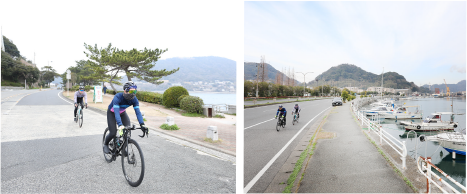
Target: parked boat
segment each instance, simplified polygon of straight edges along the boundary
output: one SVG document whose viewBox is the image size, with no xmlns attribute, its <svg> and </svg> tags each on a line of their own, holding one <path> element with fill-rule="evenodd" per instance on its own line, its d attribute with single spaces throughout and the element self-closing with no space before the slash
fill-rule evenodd
<svg viewBox="0 0 467 194">
<path fill-rule="evenodd" d="M 447 151 L 453 153 L 451 152 L 456 152 L 457 154 L 466 155 L 466 137 L 464 133 L 456 132 L 445 132 L 447 133 L 442 133 L 432 136 L 430 136 L 426 137 L 427 140 L 439 142 L 442 147 Z"/>
<path fill-rule="evenodd" d="M 406 125 L 405 129 L 408 131 L 413 130 L 418 132 L 421 131 L 427 131 L 446 130 L 453 130 L 458 126 L 458 122 L 453 122 L 453 117 L 451 117 L 451 121 L 442 121 L 441 119 L 441 115 L 446 115 L 446 114 L 450 115 L 454 115 L 454 113 L 450 112 L 440 112 L 436 113 L 433 113 L 431 118 L 427 117 L 426 119 L 421 122 L 409 122 L 411 123 L 405 122 L 400 122 Z"/>
<path fill-rule="evenodd" d="M 395 111 L 389 112 L 383 112 L 379 113 L 381 118 L 392 119 L 418 119 L 422 118 L 422 114 L 418 109 L 419 106 L 405 106 L 401 107 L 398 107 L 393 110 Z M 407 108 L 412 108 L 410 107 L 415 107 L 417 108 L 415 112 L 411 112 L 407 111 Z"/>
</svg>

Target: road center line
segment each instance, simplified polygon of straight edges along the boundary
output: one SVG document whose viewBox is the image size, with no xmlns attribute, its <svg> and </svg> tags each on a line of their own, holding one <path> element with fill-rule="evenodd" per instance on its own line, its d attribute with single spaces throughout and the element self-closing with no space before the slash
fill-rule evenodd
<svg viewBox="0 0 467 194">
<path fill-rule="evenodd" d="M 270 160 L 256 176 L 248 183 L 244 189 L 244 193 L 247 193 L 252 187 L 266 171 L 275 161 L 282 153 L 302 131 L 302 130 L 306 128 L 308 124 L 310 124 L 315 118 L 328 109 L 332 107 L 329 107 L 325 109 L 313 118 L 295 134 L 283 148 Z"/>
</svg>

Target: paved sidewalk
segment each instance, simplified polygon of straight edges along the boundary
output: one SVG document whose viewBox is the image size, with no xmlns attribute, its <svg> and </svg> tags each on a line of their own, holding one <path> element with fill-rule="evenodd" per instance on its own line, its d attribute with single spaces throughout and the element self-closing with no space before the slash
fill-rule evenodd
<svg viewBox="0 0 467 194">
<path fill-rule="evenodd" d="M 236 116 L 225 115 L 226 118 L 211 118 L 189 117 L 182 116 L 179 112 L 169 109 L 168 109 L 161 105 L 150 103 L 140 101 L 140 110 L 144 112 L 146 120 L 145 123 L 149 128 L 163 133 L 169 135 L 216 150 L 234 156 L 236 155 Z M 96 103 L 92 102 L 93 98 L 93 92 L 87 92 L 88 98 L 88 107 L 92 107 L 100 110 L 106 112 L 107 108 L 114 96 L 114 95 L 107 94 L 103 96 L 103 103 Z M 208 126 L 217 126 L 218 132 L 218 138 L 223 141 L 216 143 L 210 143 L 204 140 L 206 137 Z M 167 115 L 174 117 L 174 123 L 181 129 L 174 131 L 163 130 L 158 127 L 165 123 Z M 129 117 L 132 122 L 138 123 L 134 110 L 131 107 L 127 109 Z M 73 92 L 70 91 L 68 98 L 73 100 Z M 66 96 L 68 92 L 64 92 L 63 95 Z"/>
<path fill-rule="evenodd" d="M 412 193 L 413 191 L 394 171 L 389 165 L 383 157 L 364 135 L 352 116 L 349 107 L 350 103 L 346 103 L 341 107 L 337 107 L 333 108 L 326 122 L 323 126 L 323 132 L 335 132 L 337 136 L 332 139 L 320 139 L 316 145 L 314 153 L 309 161 L 305 174 L 298 190 L 301 193 L 377 193 Z"/>
</svg>

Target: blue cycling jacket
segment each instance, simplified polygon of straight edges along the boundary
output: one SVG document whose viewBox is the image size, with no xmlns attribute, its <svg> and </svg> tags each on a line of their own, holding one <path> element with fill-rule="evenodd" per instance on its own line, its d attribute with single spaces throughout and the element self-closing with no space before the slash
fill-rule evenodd
<svg viewBox="0 0 467 194">
<path fill-rule="evenodd" d="M 137 98 L 135 96 L 131 101 L 127 100 L 123 97 L 123 93 L 117 93 L 114 97 L 108 108 L 108 110 L 109 110 L 115 113 L 115 116 L 118 126 L 123 125 L 121 119 L 120 114 L 124 112 L 129 106 L 133 106 L 139 122 L 142 126 L 144 123 L 139 107 L 139 102 Z"/>
<path fill-rule="evenodd" d="M 287 109 L 283 108 L 280 110 L 279 108 L 276 114 L 276 116 L 281 112 L 284 116 L 286 112 L 286 110 Z"/>
</svg>

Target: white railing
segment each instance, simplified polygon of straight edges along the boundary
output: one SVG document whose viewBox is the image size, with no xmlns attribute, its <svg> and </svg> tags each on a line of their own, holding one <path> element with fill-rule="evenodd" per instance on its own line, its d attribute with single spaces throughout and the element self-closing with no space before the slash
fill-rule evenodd
<svg viewBox="0 0 467 194">
<path fill-rule="evenodd" d="M 359 109 L 366 103 L 368 103 L 375 99 L 366 99 L 358 100 L 354 103 L 351 104 L 352 109 L 357 117 L 360 122 L 361 120 L 362 128 L 365 124 L 368 128 L 368 134 L 372 131 L 376 132 L 380 138 L 379 141 L 380 145 L 382 145 L 383 140 L 401 156 L 402 164 L 402 168 L 406 170 L 406 160 L 407 152 L 406 143 L 407 142 L 398 140 L 386 131 L 383 128 L 379 123 L 379 117 L 377 116 L 372 117 L 376 120 L 373 121 L 367 118 L 365 114 L 361 111 Z"/>
<path fill-rule="evenodd" d="M 431 160 L 428 156 L 428 159 L 421 156 L 417 158 L 417 167 L 420 173 L 424 175 L 427 179 L 428 181 L 427 188 L 427 192 L 431 194 L 430 184 L 428 183 L 431 183 L 438 187 L 443 193 L 461 193 L 446 181 L 438 176 L 438 175 L 431 170 L 432 166 L 434 168 L 440 173 L 444 176 L 450 181 L 462 189 L 462 193 L 466 191 L 466 187 L 463 185 L 459 183 L 433 164 L 432 165 Z M 441 186 L 444 185 L 448 187 L 452 191 L 445 191 L 447 190 Z M 434 180 L 430 177 L 433 176 L 437 179 Z M 439 183 L 435 181 L 439 181 L 443 184 L 442 185 L 438 184 Z"/>
<path fill-rule="evenodd" d="M 213 112 L 216 113 L 224 113 L 235 114 L 236 112 L 236 105 L 220 104 L 206 104 L 205 103 L 204 108 L 212 108 Z"/>
</svg>

